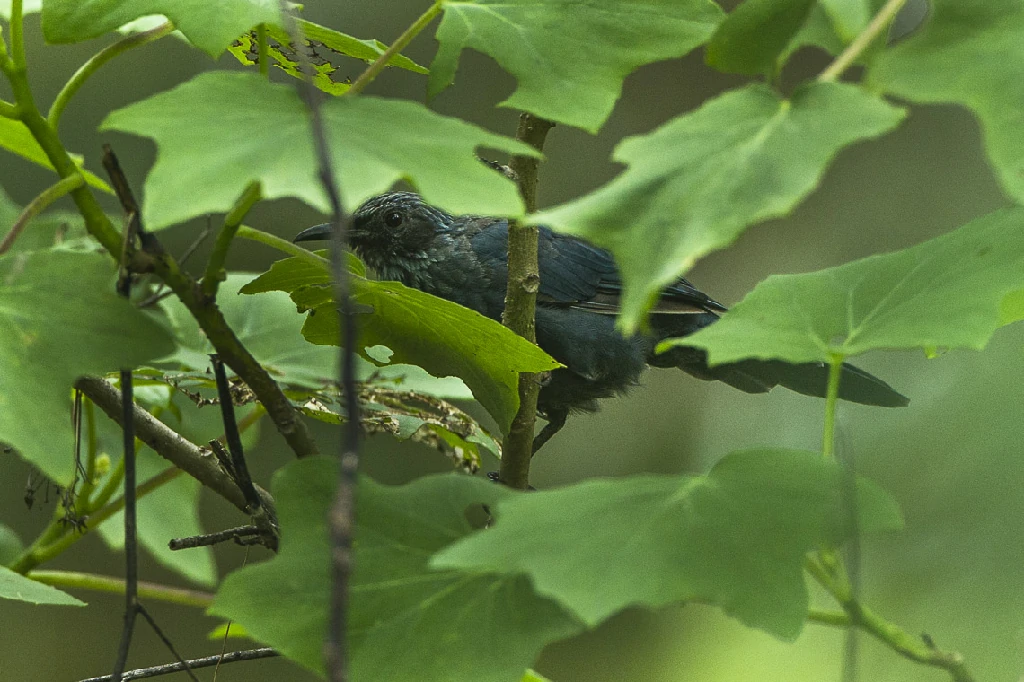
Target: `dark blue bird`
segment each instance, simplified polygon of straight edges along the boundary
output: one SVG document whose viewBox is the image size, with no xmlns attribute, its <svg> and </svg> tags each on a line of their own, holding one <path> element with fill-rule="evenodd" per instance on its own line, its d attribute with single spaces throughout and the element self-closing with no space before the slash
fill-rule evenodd
<svg viewBox="0 0 1024 682">
<path fill-rule="evenodd" d="M 767 392 L 777 384 L 806 395 L 825 396 L 829 369 L 822 363 L 790 364 L 779 361 L 751 360 L 709 367 L 703 350 L 681 346 L 657 355 L 653 350 L 661 339 L 685 336 L 715 322 L 727 309 L 682 279 L 663 290 L 650 316 L 650 332 L 626 338 L 614 327 L 622 283 L 611 254 L 584 241 L 540 227 L 538 250 L 540 278 L 536 315 L 537 344 L 566 367 L 554 371 L 539 393 L 538 409 L 548 423 L 535 440 L 534 452 L 562 427 L 571 411 L 596 411 L 598 399 L 613 396 L 634 385 L 647 365 L 679 368 L 700 379 L 719 380 L 748 393 Z M 508 220 L 479 216 L 453 216 L 424 202 L 416 193 L 393 192 L 370 199 L 355 213 L 349 235 L 351 246 L 380 279 L 394 280 L 477 311 L 495 320 L 501 320 L 506 289 Z M 886 407 L 905 406 L 909 400 L 881 380 L 849 364 L 843 366 L 839 397 L 849 401 Z M 302 231 L 294 241 L 325 239 L 330 236 L 330 225 L 321 225 Z"/>
</svg>

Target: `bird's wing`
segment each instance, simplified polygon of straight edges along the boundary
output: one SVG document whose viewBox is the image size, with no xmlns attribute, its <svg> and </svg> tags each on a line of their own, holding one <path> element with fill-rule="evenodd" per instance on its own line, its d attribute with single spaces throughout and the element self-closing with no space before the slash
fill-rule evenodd
<svg viewBox="0 0 1024 682">
<path fill-rule="evenodd" d="M 540 227 L 538 243 L 538 259 L 541 278 L 537 301 L 552 305 L 566 305 L 599 313 L 613 315 L 619 313 L 622 282 L 611 253 L 568 235 L 556 233 L 545 227 Z M 724 312 L 726 308 L 692 286 L 687 280 L 681 278 L 662 291 L 658 301 L 651 312 L 657 314 Z M 506 221 L 495 221 L 483 226 L 478 225 L 471 238 L 472 248 L 481 259 L 507 267 L 507 243 L 508 225 Z"/>
</svg>

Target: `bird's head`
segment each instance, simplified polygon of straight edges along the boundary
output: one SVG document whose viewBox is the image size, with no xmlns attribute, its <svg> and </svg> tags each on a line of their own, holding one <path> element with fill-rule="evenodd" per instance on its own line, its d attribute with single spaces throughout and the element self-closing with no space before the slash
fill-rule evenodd
<svg viewBox="0 0 1024 682">
<path fill-rule="evenodd" d="M 393 192 L 371 198 L 354 213 L 348 235 L 348 241 L 356 252 L 375 269 L 395 267 L 402 261 L 422 260 L 438 235 L 449 233 L 453 224 L 452 216 L 424 202 L 418 194 L 407 192 Z M 297 235 L 293 241 L 328 239 L 331 233 L 331 224 L 325 224 L 308 228 Z"/>
</svg>

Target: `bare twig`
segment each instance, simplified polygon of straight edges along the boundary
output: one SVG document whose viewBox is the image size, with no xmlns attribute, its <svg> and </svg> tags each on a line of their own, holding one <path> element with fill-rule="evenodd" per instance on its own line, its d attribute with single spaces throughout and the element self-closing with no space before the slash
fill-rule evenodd
<svg viewBox="0 0 1024 682">
<path fill-rule="evenodd" d="M 134 421 L 132 417 L 133 397 L 131 370 L 121 370 L 122 429 L 124 442 L 123 455 L 125 464 L 124 487 L 125 508 L 124 513 L 124 541 L 126 561 L 126 580 L 124 621 L 115 664 L 111 677 L 114 682 L 120 682 L 125 669 L 136 617 L 138 610 L 137 585 L 138 581 L 137 568 L 137 547 L 136 482 Z"/>
<path fill-rule="evenodd" d="M 194 674 L 188 662 L 182 658 L 175 648 L 172 643 L 141 603 L 136 605 L 139 613 L 147 621 L 158 637 L 165 645 L 185 671 L 193 682 L 199 682 L 198 678 Z"/>
<path fill-rule="evenodd" d="M 340 382 L 347 419 L 343 427 L 339 481 L 335 498 L 328 513 L 328 519 L 332 548 L 332 587 L 329 605 L 328 628 L 324 649 L 328 678 L 333 682 L 348 682 L 347 622 L 349 607 L 349 587 L 352 568 L 352 546 L 355 527 L 355 500 L 360 426 L 359 405 L 355 368 L 356 320 L 347 266 L 347 235 L 350 219 L 341 202 L 321 108 L 321 94 L 313 85 L 313 71 L 303 51 L 299 49 L 300 64 L 305 77 L 298 81 L 297 87 L 310 113 L 312 135 L 319 166 L 319 180 L 329 199 L 332 213 L 333 237 L 331 243 L 331 265 L 335 299 L 339 309 L 340 329 Z M 305 41 L 295 19 L 282 0 L 282 14 L 294 44 L 301 46 Z M 353 85 L 352 94 L 360 91 Z"/>
<path fill-rule="evenodd" d="M 263 532 L 260 528 L 254 525 L 246 525 L 208 534 L 173 539 L 169 541 L 169 548 L 174 551 L 218 544 L 229 540 L 233 540 L 240 544 L 248 544 L 247 540 L 260 536 Z"/>
<path fill-rule="evenodd" d="M 234 411 L 234 406 L 223 362 L 215 354 L 210 356 L 214 369 L 224 429 L 224 436 L 231 459 L 232 472 L 236 482 L 245 497 L 250 514 L 256 514 L 260 509 L 261 503 L 259 495 L 256 491 L 247 467 Z"/>
<path fill-rule="evenodd" d="M 540 283 L 537 250 L 538 231 L 536 227 L 510 222 L 508 236 L 508 283 L 502 322 L 509 329 L 532 342 L 536 343 L 535 314 L 536 298 Z M 511 487 L 528 490 L 530 461 L 533 454 L 534 430 L 537 403 L 540 387 L 538 374 L 521 373 L 519 377 L 519 394 L 520 404 L 503 444 L 500 471 L 500 481 Z M 536 197 L 539 159 L 532 156 L 516 156 L 511 160 L 510 167 L 516 178 L 527 212 L 534 212 L 537 206 Z M 553 123 L 524 112 L 521 116 L 516 137 L 540 151 Z"/>
<path fill-rule="evenodd" d="M 219 662 L 228 663 L 280 656 L 277 651 L 268 647 L 233 652 L 223 655 L 217 655 L 196 659 L 191 659 L 185 662 L 192 670 L 219 665 Z M 183 671 L 187 668 L 181 663 L 176 663 L 128 671 L 119 679 L 125 681 L 149 678 Z M 103 676 L 85 679 L 80 682 L 113 682 L 112 676 Z"/>
</svg>

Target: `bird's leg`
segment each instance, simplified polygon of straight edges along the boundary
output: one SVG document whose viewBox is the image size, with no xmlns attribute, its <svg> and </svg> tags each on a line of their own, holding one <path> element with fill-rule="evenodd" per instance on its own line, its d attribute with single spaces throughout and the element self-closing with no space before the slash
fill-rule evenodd
<svg viewBox="0 0 1024 682">
<path fill-rule="evenodd" d="M 544 415 L 548 422 L 541 431 L 535 438 L 533 442 L 532 451 L 533 455 L 559 431 L 562 429 L 566 422 L 568 415 L 568 410 L 564 409 L 560 410 L 548 410 Z"/>
</svg>

